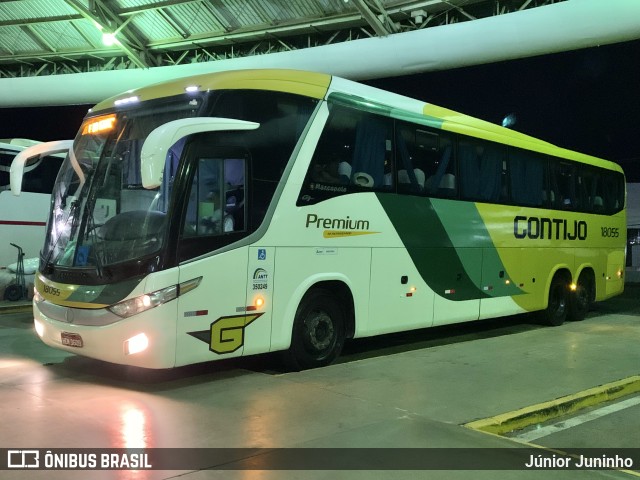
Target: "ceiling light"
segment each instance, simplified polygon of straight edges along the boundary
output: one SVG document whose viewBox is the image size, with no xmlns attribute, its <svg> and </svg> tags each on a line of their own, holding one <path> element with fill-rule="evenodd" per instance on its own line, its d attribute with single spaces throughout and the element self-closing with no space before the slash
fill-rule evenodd
<svg viewBox="0 0 640 480">
<path fill-rule="evenodd" d="M 116 42 L 115 34 L 113 33 L 103 33 L 102 37 L 102 41 L 105 46 L 113 46 Z"/>
</svg>

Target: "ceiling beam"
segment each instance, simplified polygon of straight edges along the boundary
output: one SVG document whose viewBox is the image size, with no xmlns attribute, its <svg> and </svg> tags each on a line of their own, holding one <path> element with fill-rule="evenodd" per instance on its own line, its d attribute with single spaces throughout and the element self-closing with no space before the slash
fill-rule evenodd
<svg viewBox="0 0 640 480">
<path fill-rule="evenodd" d="M 374 12 L 370 8 L 367 3 L 363 0 L 351 0 L 351 2 L 358 10 L 361 14 L 363 18 L 373 29 L 377 36 L 386 36 L 391 33 L 382 23 Z"/>
<path fill-rule="evenodd" d="M 374 4 L 378 12 L 378 15 L 384 19 L 384 23 L 387 29 L 396 34 L 399 30 L 395 22 L 391 18 L 389 13 L 382 4 L 380 0 L 369 0 Z"/>
<path fill-rule="evenodd" d="M 42 24 L 54 22 L 80 20 L 84 17 L 81 15 L 65 15 L 63 16 L 54 16 L 41 18 L 21 19 L 6 20 L 0 21 L 0 27 L 21 26 L 25 25 Z"/>
<path fill-rule="evenodd" d="M 154 10 L 163 9 L 169 7 L 194 3 L 207 3 L 206 0 L 166 0 L 164 1 L 157 1 L 151 4 L 147 4 L 139 6 L 122 8 L 118 10 L 120 16 L 124 16 L 135 15 L 135 14 Z"/>
<path fill-rule="evenodd" d="M 13 44 L 7 40 L 0 48 L 0 63 L 3 69 L 12 64 L 19 68 L 22 62 L 46 62 L 50 65 L 68 59 L 87 62 L 86 69 L 102 68 L 110 63 L 117 62 L 116 68 L 127 68 L 156 66 L 169 62 L 198 61 L 203 56 L 230 58 L 249 55 L 251 46 L 258 53 L 276 49 L 302 48 L 333 43 L 336 36 L 342 41 L 368 36 L 386 36 L 397 31 L 410 31 L 444 23 L 449 16 L 456 22 L 561 2 L 567 0 L 347 0 L 277 0 L 313 6 L 313 13 L 306 17 L 286 19 L 276 24 L 262 24 L 257 16 L 266 12 L 263 4 L 254 16 L 257 23 L 242 26 L 227 7 L 229 0 L 161 0 L 128 2 L 132 7 L 120 8 L 115 0 L 62 0 L 74 9 L 55 10 L 53 1 L 50 17 L 43 11 L 40 17 L 25 19 L 14 18 L 0 22 L 0 27 L 18 27 L 36 43 L 36 52 L 13 52 Z M 70 47 L 49 45 L 41 34 L 52 22 L 71 21 L 79 40 Z M 182 19 L 184 9 L 171 9 L 181 5 L 190 5 L 204 9 L 215 18 L 205 32 L 192 33 L 189 27 L 190 16 Z M 118 48 L 104 46 L 91 31 L 94 25 L 100 25 L 108 32 L 118 32 Z M 160 37 L 146 38 L 143 25 L 160 20 L 173 29 Z M 0 0 L 1 7 L 18 8 L 20 0 L 14 1 Z M 274 38 L 273 44 L 258 43 L 265 39 Z"/>
<path fill-rule="evenodd" d="M 101 8 L 101 16 L 87 9 L 76 0 L 65 0 L 65 2 L 76 10 L 81 15 L 85 18 L 92 21 L 96 24 L 96 28 L 103 27 L 108 29 L 111 34 L 123 26 L 127 27 L 112 11 L 105 7 L 103 3 L 99 0 L 94 3 Z M 118 32 L 122 34 L 123 40 L 116 38 L 116 44 L 127 56 L 134 64 L 141 68 L 146 68 L 152 66 L 144 60 L 144 56 L 141 50 L 131 46 L 131 43 L 137 43 L 137 40 L 134 42 L 127 32 Z M 107 18 L 105 14 L 111 17 Z"/>
<path fill-rule="evenodd" d="M 146 43 L 146 39 L 141 38 L 133 29 L 128 26 L 135 16 L 134 14 L 123 20 L 120 15 L 112 10 L 111 6 L 102 0 L 91 0 L 92 4 L 96 7 L 94 11 L 98 18 L 103 18 L 106 23 L 112 28 L 114 32 L 117 32 L 126 39 L 129 44 L 141 51 L 144 47 Z"/>
</svg>

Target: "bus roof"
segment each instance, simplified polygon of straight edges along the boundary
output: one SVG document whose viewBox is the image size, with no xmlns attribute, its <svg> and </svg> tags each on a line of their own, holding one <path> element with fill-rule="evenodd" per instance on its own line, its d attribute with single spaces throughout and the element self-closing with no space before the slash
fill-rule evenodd
<svg viewBox="0 0 640 480">
<path fill-rule="evenodd" d="M 241 70 L 218 72 L 183 78 L 156 84 L 125 92 L 97 104 L 91 111 L 96 112 L 114 107 L 115 101 L 137 96 L 140 101 L 177 95 L 184 94 L 188 87 L 197 87 L 198 91 L 233 89 L 251 89 L 280 91 L 303 95 L 319 99 L 324 98 L 331 81 L 331 76 L 326 74 L 296 70 L 274 69 L 257 69 L 255 70 Z"/>
<path fill-rule="evenodd" d="M 622 172 L 622 168 L 617 164 L 603 159 L 558 147 L 546 141 L 467 115 L 449 109 L 352 81 L 322 73 L 283 69 L 254 69 L 217 72 L 173 80 L 128 91 L 98 103 L 89 113 L 94 114 L 103 110 L 112 109 L 116 101 L 134 97 L 141 101 L 184 94 L 188 87 L 197 87 L 198 91 L 233 89 L 254 89 L 286 92 L 321 99 L 341 97 L 343 102 L 356 104 L 361 108 L 370 108 L 397 118 L 410 120 L 444 130 L 476 137 L 505 144 Z"/>
</svg>

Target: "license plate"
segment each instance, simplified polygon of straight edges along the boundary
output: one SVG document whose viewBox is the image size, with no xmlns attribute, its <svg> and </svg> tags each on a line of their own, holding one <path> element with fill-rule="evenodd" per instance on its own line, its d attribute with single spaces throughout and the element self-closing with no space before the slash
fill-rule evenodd
<svg viewBox="0 0 640 480">
<path fill-rule="evenodd" d="M 61 340 L 63 345 L 72 347 L 83 348 L 83 342 L 82 337 L 78 334 L 66 332 L 61 332 Z"/>
</svg>

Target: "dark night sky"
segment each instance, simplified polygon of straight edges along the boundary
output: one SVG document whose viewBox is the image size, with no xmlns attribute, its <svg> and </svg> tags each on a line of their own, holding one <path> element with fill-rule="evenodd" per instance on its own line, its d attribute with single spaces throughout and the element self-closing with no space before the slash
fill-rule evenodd
<svg viewBox="0 0 640 480">
<path fill-rule="evenodd" d="M 630 42 L 531 58 L 438 72 L 369 81 L 372 85 L 466 113 L 499 124 L 506 114 L 513 113 L 517 119 L 514 129 L 540 138 L 560 146 L 616 161 L 626 169 L 629 181 L 640 182 L 640 41 Z M 23 137 L 41 140 L 53 140 L 73 138 L 89 105 L 77 106 L 15 109 L 0 109 L 0 138 Z"/>
<path fill-rule="evenodd" d="M 368 82 L 372 85 L 416 98 L 500 124 L 505 115 L 514 113 L 518 121 L 512 128 L 561 146 L 621 163 L 627 172 L 629 181 L 640 182 L 640 40 L 564 53 L 416 75 L 399 79 L 384 79 Z"/>
</svg>

